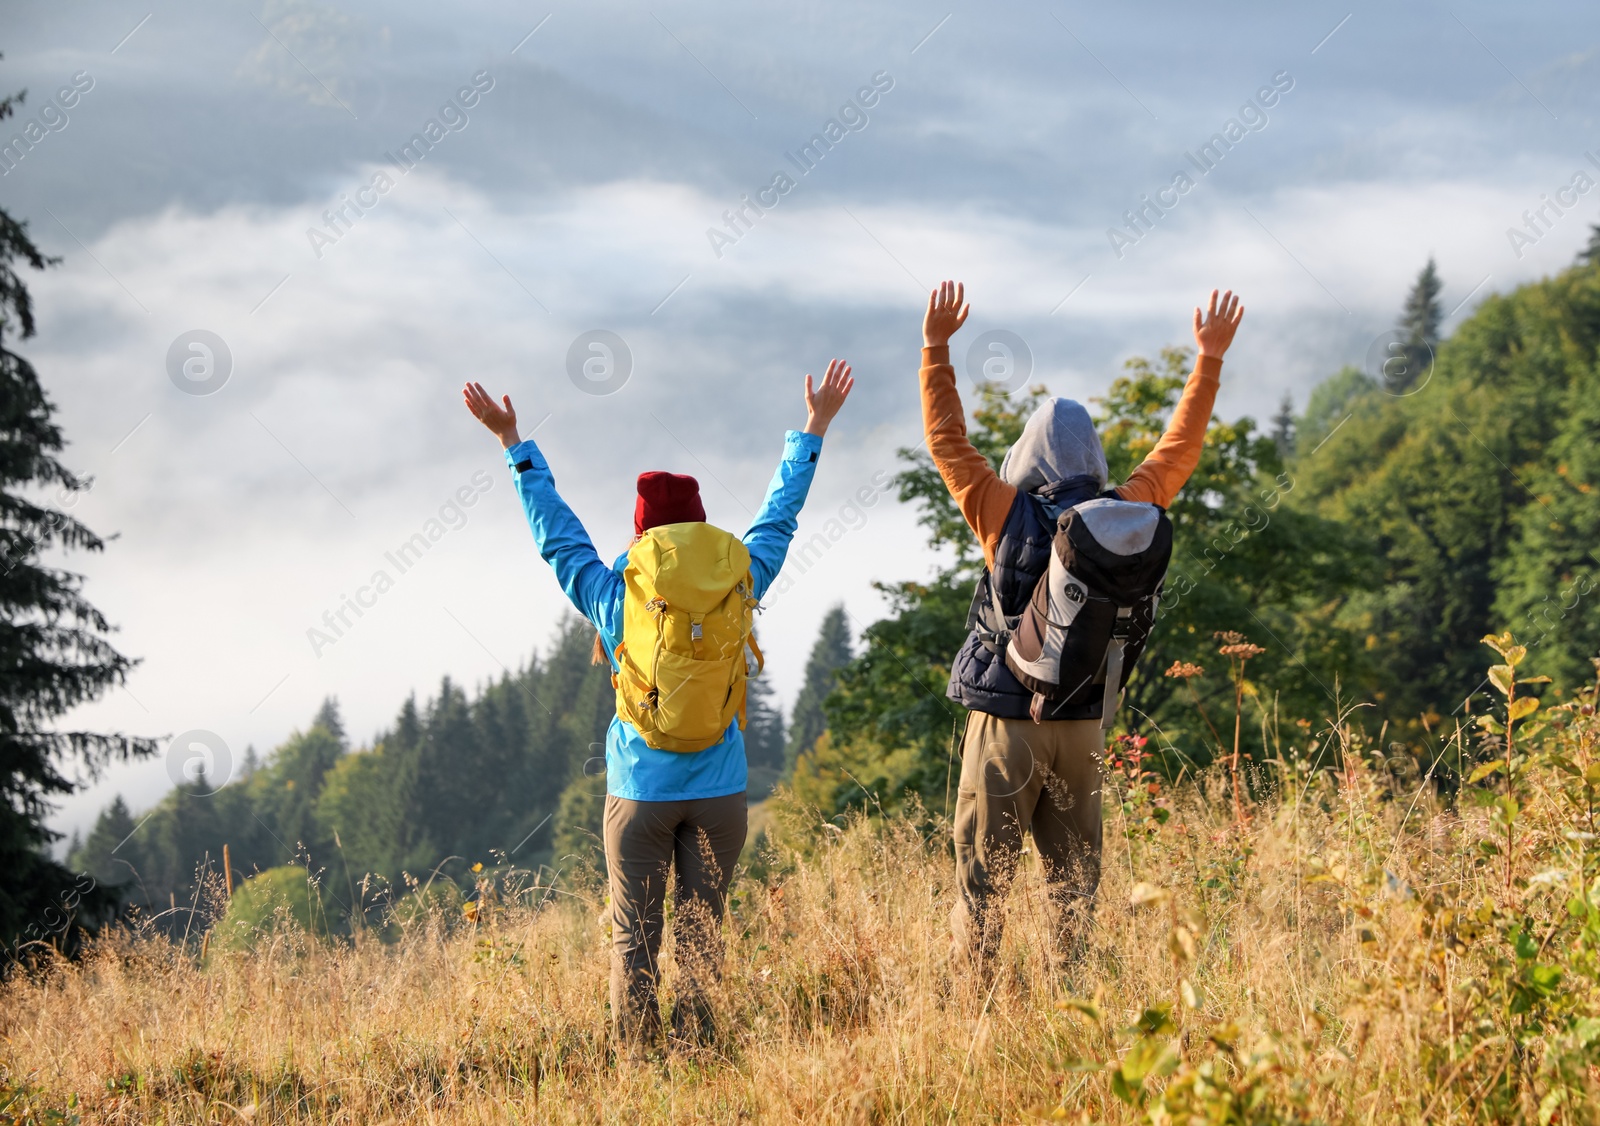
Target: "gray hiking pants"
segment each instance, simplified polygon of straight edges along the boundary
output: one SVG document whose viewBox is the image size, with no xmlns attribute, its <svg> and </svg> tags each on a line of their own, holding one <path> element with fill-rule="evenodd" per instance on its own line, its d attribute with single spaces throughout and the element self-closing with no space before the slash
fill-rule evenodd
<svg viewBox="0 0 1600 1126">
<path fill-rule="evenodd" d="M 674 1036 L 702 1042 L 711 1032 L 708 989 L 719 978 L 723 947 L 721 929 L 728 887 L 747 832 L 746 795 L 742 793 L 722 797 L 682 801 L 633 801 L 607 795 L 604 812 L 604 841 L 611 903 L 612 953 L 610 992 L 614 1028 L 619 1041 L 632 1051 L 656 1042 L 661 1026 L 657 989 L 668 874 L 675 871 L 674 936 L 680 983 L 672 1020 Z"/>
<path fill-rule="evenodd" d="M 1024 833 L 1030 833 L 1044 873 L 1054 955 L 1070 959 L 1087 928 L 1100 875 L 1102 837 L 1101 808 L 1103 731 L 1098 720 L 1034 722 L 1003 719 L 975 711 L 969 714 L 962 749 L 962 764 L 954 825 L 958 897 L 950 919 L 956 950 L 987 976 L 1001 940 L 1004 901 L 1021 855 Z"/>
</svg>

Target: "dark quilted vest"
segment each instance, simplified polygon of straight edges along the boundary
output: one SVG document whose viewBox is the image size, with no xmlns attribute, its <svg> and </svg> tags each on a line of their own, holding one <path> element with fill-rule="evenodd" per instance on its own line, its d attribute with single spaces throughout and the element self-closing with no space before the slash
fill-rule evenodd
<svg viewBox="0 0 1600 1126">
<path fill-rule="evenodd" d="M 1108 495 L 1092 477 L 1073 477 L 1040 490 L 1037 494 L 1018 491 L 1006 519 L 996 547 L 993 571 L 978 583 L 973 607 L 991 621 L 998 617 L 991 612 L 991 583 L 1007 618 L 1022 613 L 1036 586 L 1047 571 L 1057 521 L 1045 502 L 1061 510 L 1101 495 Z M 1024 687 L 1007 668 L 1002 653 L 990 648 L 975 629 L 970 631 L 952 666 L 946 696 L 967 708 L 1007 719 L 1028 720 L 1033 693 Z M 1043 720 L 1098 719 L 1102 709 L 1098 698 L 1091 703 L 1072 706 L 1063 703 L 1045 711 Z"/>
</svg>

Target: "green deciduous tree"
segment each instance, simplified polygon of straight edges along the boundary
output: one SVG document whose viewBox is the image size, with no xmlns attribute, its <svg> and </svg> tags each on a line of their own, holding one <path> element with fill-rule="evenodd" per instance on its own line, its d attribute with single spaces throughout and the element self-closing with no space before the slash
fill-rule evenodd
<svg viewBox="0 0 1600 1126">
<path fill-rule="evenodd" d="M 1187 691 L 1159 674 L 1177 660 L 1197 662 L 1211 673 L 1191 686 L 1205 698 L 1232 694 L 1212 635 L 1219 630 L 1241 630 L 1270 649 L 1250 670 L 1311 714 L 1331 708 L 1334 682 L 1366 667 L 1354 639 L 1335 622 L 1337 610 L 1362 579 L 1353 547 L 1333 521 L 1285 503 L 1297 487 L 1273 440 L 1245 419 L 1211 423 L 1199 467 L 1168 511 L 1174 525 L 1174 554 L 1155 634 L 1130 686 L 1120 725 L 1148 733 L 1174 771 L 1215 753 L 1215 738 L 1194 720 Z M 982 552 L 925 452 L 901 451 L 911 466 L 898 477 L 901 499 L 919 507 L 921 523 L 947 563 L 929 580 L 878 585 L 890 600 L 890 615 L 866 628 L 863 653 L 840 674 L 840 687 L 827 701 L 829 736 L 795 769 L 796 798 L 831 813 L 854 807 L 894 806 L 913 794 L 935 812 L 947 806 L 963 710 L 944 697 L 951 661 L 966 636 L 965 619 L 975 581 L 982 571 Z M 1124 480 L 1159 440 L 1183 387 L 1192 356 L 1186 349 L 1165 349 L 1156 363 L 1136 357 L 1095 405 L 1112 481 Z M 1046 394 L 1043 386 L 1011 397 L 993 387 L 981 389 L 968 435 L 996 468 Z M 1258 727 L 1245 744 L 1259 754 L 1262 742 Z"/>
<path fill-rule="evenodd" d="M 1465 711 L 1463 700 L 1482 686 L 1477 639 L 1506 627 L 1538 639 L 1528 658 L 1533 671 L 1557 678 L 1556 691 L 1568 691 L 1593 673 L 1589 660 L 1598 651 L 1592 590 L 1600 579 L 1594 554 L 1600 523 L 1600 469 L 1593 452 L 1600 443 L 1600 271 L 1579 268 L 1489 299 L 1440 346 L 1434 375 L 1424 393 L 1398 398 L 1358 389 L 1338 408 L 1345 420 L 1319 450 L 1303 452 L 1292 468 L 1302 485 L 1295 498 L 1341 525 L 1352 542 L 1362 543 L 1375 583 L 1340 612 L 1343 623 L 1364 640 L 1385 717 L 1398 724 L 1434 723 Z"/>
<path fill-rule="evenodd" d="M 1243 417 L 1231 422 L 1212 419 L 1198 467 L 1167 511 L 1174 527 L 1174 549 L 1155 631 L 1127 694 L 1125 725 L 1151 736 L 1152 744 L 1183 760 L 1204 761 L 1215 749 L 1215 739 L 1188 707 L 1190 689 L 1218 703 L 1231 695 L 1214 634 L 1223 631 L 1240 631 L 1268 650 L 1251 665 L 1252 678 L 1274 685 L 1284 708 L 1296 715 L 1319 714 L 1332 708 L 1336 682 L 1368 680 L 1367 665 L 1354 639 L 1336 623 L 1337 610 L 1365 580 L 1356 547 L 1335 522 L 1291 503 L 1299 484 L 1271 436 L 1257 432 L 1253 419 Z M 1158 365 L 1135 357 L 1096 406 L 1112 481 L 1124 480 L 1155 446 L 1180 395 L 1192 357 L 1186 349 L 1163 349 Z M 1160 674 L 1176 662 L 1199 663 L 1209 674 L 1184 688 Z M 1259 754 L 1263 741 L 1258 729 L 1248 735 L 1246 747 Z"/>
<path fill-rule="evenodd" d="M 1520 475 L 1532 499 L 1514 517 L 1515 532 L 1506 552 L 1494 562 L 1496 624 L 1512 629 L 1533 655 L 1529 663 L 1569 692 L 1592 680 L 1596 672 L 1593 659 L 1600 656 L 1600 491 L 1600 380 L 1585 379 L 1575 385 L 1563 418 L 1543 458 Z"/>
<path fill-rule="evenodd" d="M 965 620 L 975 583 L 983 568 L 982 552 L 927 452 L 921 448 L 904 448 L 897 452 L 907 467 L 894 479 L 900 501 L 915 505 L 930 546 L 942 561 L 930 578 L 922 581 L 874 581 L 874 586 L 889 602 L 889 614 L 864 630 L 861 652 L 837 674 L 838 686 L 825 700 L 825 727 L 830 733 L 796 760 L 792 787 L 798 800 L 832 814 L 846 809 L 895 804 L 915 792 L 936 812 L 944 806 L 955 734 L 966 711 L 945 696 L 950 664 L 966 636 Z M 996 468 L 1045 394 L 1042 385 L 1011 396 L 992 383 L 980 388 L 969 438 Z"/>
<path fill-rule="evenodd" d="M 598 871 L 604 871 L 603 817 L 606 793 L 605 778 L 603 774 L 576 776 L 560 794 L 554 821 L 553 843 L 551 863 L 559 871 L 566 872 L 577 868 L 588 867 Z"/>
</svg>

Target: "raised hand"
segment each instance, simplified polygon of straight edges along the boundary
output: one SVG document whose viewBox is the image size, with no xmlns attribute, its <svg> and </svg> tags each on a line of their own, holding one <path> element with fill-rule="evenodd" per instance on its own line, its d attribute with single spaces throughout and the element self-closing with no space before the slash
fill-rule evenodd
<svg viewBox="0 0 1600 1126">
<path fill-rule="evenodd" d="M 830 363 L 821 384 L 814 389 L 812 376 L 808 373 L 805 377 L 805 398 L 807 413 L 805 432 L 819 437 L 823 436 L 832 420 L 844 404 L 854 384 L 849 363 L 834 358 Z"/>
<path fill-rule="evenodd" d="M 1218 291 L 1214 289 L 1210 294 L 1208 310 L 1203 320 L 1201 310 L 1197 307 L 1194 312 L 1193 327 L 1196 344 L 1200 355 L 1221 358 L 1231 344 L 1235 333 L 1244 313 L 1244 309 L 1238 298 L 1230 290 L 1223 293 L 1219 301 Z"/>
<path fill-rule="evenodd" d="M 946 280 L 931 292 L 923 327 L 924 347 L 937 347 L 947 345 L 950 337 L 963 325 L 970 311 L 970 305 L 964 304 L 964 284 Z"/>
<path fill-rule="evenodd" d="M 470 382 L 463 386 L 463 397 L 467 407 L 480 422 L 500 439 L 504 448 L 509 448 L 519 442 L 516 414 L 508 395 L 502 397 L 502 404 L 497 404 L 480 383 Z"/>
</svg>

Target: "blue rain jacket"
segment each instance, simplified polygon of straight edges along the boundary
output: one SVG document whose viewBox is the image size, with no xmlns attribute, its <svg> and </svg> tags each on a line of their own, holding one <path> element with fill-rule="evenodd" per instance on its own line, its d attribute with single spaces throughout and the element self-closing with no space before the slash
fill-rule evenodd
<svg viewBox="0 0 1600 1126">
<path fill-rule="evenodd" d="M 526 439 L 504 451 L 541 557 L 551 565 L 567 598 L 600 633 L 608 656 L 615 653 L 622 630 L 626 552 L 609 566 L 602 561 L 582 523 L 556 491 L 553 475 L 535 442 Z M 614 797 L 639 801 L 669 801 L 717 797 L 744 792 L 748 784 L 743 732 L 735 719 L 719 743 L 700 752 L 680 753 L 649 748 L 633 725 L 613 714 L 607 733 L 606 748 L 607 792 Z M 762 598 L 782 567 L 816 469 L 822 438 L 792 429 L 786 433 L 784 452 L 761 507 L 743 540 L 750 554 L 755 597 Z"/>
</svg>

